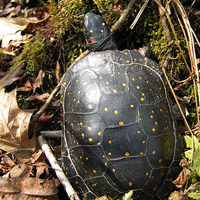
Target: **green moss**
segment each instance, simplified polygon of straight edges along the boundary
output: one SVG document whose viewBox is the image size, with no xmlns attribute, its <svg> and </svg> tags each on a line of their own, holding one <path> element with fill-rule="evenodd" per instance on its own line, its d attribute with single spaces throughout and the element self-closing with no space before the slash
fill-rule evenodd
<svg viewBox="0 0 200 200">
<path fill-rule="evenodd" d="M 17 63 L 22 61 L 25 65 L 25 68 L 27 73 L 37 71 L 40 69 L 48 69 L 48 66 L 51 65 L 53 59 L 53 55 L 54 51 L 53 48 L 49 42 L 48 45 L 44 38 L 39 37 L 40 33 L 37 33 L 37 36 L 36 36 L 31 39 L 26 43 L 22 52 L 15 60 L 14 62 Z"/>
</svg>

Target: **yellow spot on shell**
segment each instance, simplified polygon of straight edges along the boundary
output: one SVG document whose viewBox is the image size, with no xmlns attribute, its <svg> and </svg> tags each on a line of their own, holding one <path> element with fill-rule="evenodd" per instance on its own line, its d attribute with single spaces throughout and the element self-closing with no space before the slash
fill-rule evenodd
<svg viewBox="0 0 200 200">
<path fill-rule="evenodd" d="M 110 152 L 107 154 L 110 156 L 113 154 Z"/>
<path fill-rule="evenodd" d="M 129 182 L 129 186 L 132 186 L 132 182 Z"/>
<path fill-rule="evenodd" d="M 120 120 L 119 125 L 123 125 L 124 123 L 125 122 L 121 121 Z"/>
<path fill-rule="evenodd" d="M 146 176 L 150 175 L 148 174 L 150 173 L 146 172 Z"/>
<path fill-rule="evenodd" d="M 113 75 L 115 74 L 111 74 L 111 77 L 115 76 Z"/>
<path fill-rule="evenodd" d="M 84 159 L 89 160 L 89 158 L 87 157 Z"/>
<path fill-rule="evenodd" d="M 87 173 L 87 170 L 85 170 L 85 173 Z"/>
<path fill-rule="evenodd" d="M 105 24 L 103 21 L 102 23 L 103 27 Z"/>
<path fill-rule="evenodd" d="M 80 94 L 80 91 L 78 91 L 78 94 Z"/>
<path fill-rule="evenodd" d="M 137 86 L 135 87 L 138 89 L 141 87 Z"/>
<path fill-rule="evenodd" d="M 93 33 L 93 30 L 90 30 L 90 33 Z"/>
<path fill-rule="evenodd" d="M 153 115 L 150 115 L 151 120 L 153 117 Z"/>
<path fill-rule="evenodd" d="M 92 130 L 92 127 L 88 127 L 88 130 Z"/>
<path fill-rule="evenodd" d="M 104 155 L 101 157 L 105 158 L 105 155 Z"/>
<path fill-rule="evenodd" d="M 108 111 L 108 108 L 106 107 L 105 106 L 104 111 Z"/>
<path fill-rule="evenodd" d="M 88 107 L 90 110 L 92 108 L 92 104 L 89 104 Z"/>
<path fill-rule="evenodd" d="M 76 181 L 76 185 L 77 184 L 80 182 Z"/>
<path fill-rule="evenodd" d="M 162 109 L 160 107 L 159 111 L 162 112 Z"/>
<path fill-rule="evenodd" d="M 81 122 L 78 124 L 81 126 L 84 124 Z"/>
<path fill-rule="evenodd" d="M 152 131 L 155 132 L 155 128 L 152 128 Z"/>
<path fill-rule="evenodd" d="M 144 145 L 146 141 L 144 140 L 142 142 Z"/>
<path fill-rule="evenodd" d="M 90 143 L 91 142 L 94 140 L 91 138 L 88 139 Z"/>
<path fill-rule="evenodd" d="M 143 155 L 143 152 L 140 152 L 140 155 Z"/>
<path fill-rule="evenodd" d="M 142 79 L 142 77 L 139 77 L 139 79 Z"/>
<path fill-rule="evenodd" d="M 115 172 L 115 169 L 113 167 L 112 171 Z"/>
<path fill-rule="evenodd" d="M 62 150 L 62 155 L 64 155 L 64 152 Z"/>
<path fill-rule="evenodd" d="M 76 81 L 77 82 L 79 82 L 78 78 Z"/>
<path fill-rule="evenodd" d="M 65 174 L 68 175 L 68 172 L 66 170 Z"/>
<path fill-rule="evenodd" d="M 158 162 L 161 163 L 162 161 L 162 159 L 159 159 Z"/>
<path fill-rule="evenodd" d="M 141 133 L 138 129 L 137 133 L 140 134 Z"/>
<path fill-rule="evenodd" d="M 147 84 L 150 82 L 146 81 Z"/>
<path fill-rule="evenodd" d="M 126 63 L 128 64 L 130 61 L 127 60 Z"/>
<path fill-rule="evenodd" d="M 155 151 L 152 151 L 152 154 L 155 154 Z"/>
<path fill-rule="evenodd" d="M 105 31 L 101 30 L 101 34 L 102 33 Z"/>
<path fill-rule="evenodd" d="M 116 110 L 114 110 L 114 114 L 117 114 L 119 112 Z"/>
<path fill-rule="evenodd" d="M 115 89 L 112 91 L 115 93 L 117 93 L 117 90 Z"/>
<path fill-rule="evenodd" d="M 65 87 L 66 83 L 66 82 L 64 82 L 63 84 Z"/>
<path fill-rule="evenodd" d="M 109 85 L 109 82 L 106 82 L 106 85 Z"/>
<path fill-rule="evenodd" d="M 78 99 L 77 103 L 79 104 L 80 102 Z"/>
<path fill-rule="evenodd" d="M 81 135 L 83 138 L 85 136 L 83 132 Z"/>
<path fill-rule="evenodd" d="M 100 130 L 98 133 L 99 137 L 101 134 Z"/>
<path fill-rule="evenodd" d="M 132 108 L 135 106 L 132 104 L 129 106 Z"/>
<path fill-rule="evenodd" d="M 125 152 L 125 156 L 129 156 L 130 155 L 129 152 Z"/>
<path fill-rule="evenodd" d="M 113 142 L 110 140 L 107 142 L 110 144 Z"/>
<path fill-rule="evenodd" d="M 127 52 L 124 52 L 125 55 L 127 55 Z"/>
<path fill-rule="evenodd" d="M 103 77 L 99 77 L 100 81 L 102 78 Z"/>
<path fill-rule="evenodd" d="M 144 101 L 144 98 L 141 98 L 141 101 Z"/>
<path fill-rule="evenodd" d="M 154 124 L 157 125 L 158 124 L 156 120 Z"/>
<path fill-rule="evenodd" d="M 126 83 L 123 83 L 122 86 L 125 87 L 126 85 Z"/>
<path fill-rule="evenodd" d="M 92 170 L 94 171 L 92 172 L 96 174 L 97 171 L 96 170 Z"/>
<path fill-rule="evenodd" d="M 132 77 L 132 81 L 135 81 L 134 77 L 133 79 Z"/>
</svg>

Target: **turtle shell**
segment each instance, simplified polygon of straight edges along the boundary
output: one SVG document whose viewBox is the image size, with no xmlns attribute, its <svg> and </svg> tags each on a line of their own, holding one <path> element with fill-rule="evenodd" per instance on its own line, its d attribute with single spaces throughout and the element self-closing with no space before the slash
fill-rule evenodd
<svg viewBox="0 0 200 200">
<path fill-rule="evenodd" d="M 160 198 L 171 186 L 171 171 L 176 159 L 175 155 L 177 142 L 173 120 L 166 89 L 162 76 L 162 71 L 158 65 L 153 61 L 132 50 L 126 50 L 122 51 L 114 50 L 109 51 L 91 52 L 67 71 L 62 84 L 61 93 L 61 99 L 63 118 L 62 153 L 62 165 L 70 181 L 81 197 L 85 196 L 89 199 L 93 199 L 104 195 L 108 195 L 114 199 L 130 190 L 134 190 L 134 199 L 153 199 Z"/>
</svg>

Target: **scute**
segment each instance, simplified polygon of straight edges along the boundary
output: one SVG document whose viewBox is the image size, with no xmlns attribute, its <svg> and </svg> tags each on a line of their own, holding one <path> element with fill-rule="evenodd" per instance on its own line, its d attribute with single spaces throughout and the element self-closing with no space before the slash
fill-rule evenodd
<svg viewBox="0 0 200 200">
<path fill-rule="evenodd" d="M 134 192 L 133 198 L 146 200 L 161 198 L 167 191 L 166 187 L 170 188 L 171 186 L 169 179 L 173 178 L 171 172 L 175 167 L 178 162 L 176 161 L 177 141 L 173 120 L 167 94 L 165 82 L 162 77 L 162 71 L 158 65 L 153 61 L 139 54 L 138 52 L 129 50 L 120 51 L 115 50 L 92 52 L 90 53 L 68 70 L 64 78 L 61 90 L 61 98 L 63 117 L 62 155 L 63 163 L 63 167 L 73 186 L 79 193 L 81 197 L 86 197 L 91 200 L 104 195 L 108 195 L 115 199 L 121 196 L 126 192 L 132 189 Z"/>
</svg>

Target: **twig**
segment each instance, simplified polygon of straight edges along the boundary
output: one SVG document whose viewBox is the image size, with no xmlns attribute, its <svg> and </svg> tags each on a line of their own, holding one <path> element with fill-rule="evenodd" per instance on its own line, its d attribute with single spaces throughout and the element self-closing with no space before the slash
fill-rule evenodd
<svg viewBox="0 0 200 200">
<path fill-rule="evenodd" d="M 59 131 L 40 131 L 41 134 L 47 137 L 54 138 L 61 138 L 61 136 L 63 131 L 61 130 L 57 130 Z"/>
<path fill-rule="evenodd" d="M 146 0 L 139 12 L 133 22 L 130 27 L 130 29 L 133 29 L 136 24 L 138 21 L 143 12 L 147 5 L 149 1 L 150 0 Z"/>
<path fill-rule="evenodd" d="M 116 23 L 112 26 L 111 31 L 113 33 L 114 33 L 120 28 L 127 18 L 130 13 L 130 11 L 134 4 L 135 4 L 136 0 L 131 0 L 126 9 L 124 10 L 123 11 L 120 17 Z"/>
<path fill-rule="evenodd" d="M 38 139 L 38 141 L 42 149 L 46 156 L 46 157 L 51 165 L 52 168 L 54 169 L 57 176 L 64 188 L 66 192 L 71 200 L 80 200 L 76 192 L 71 185 L 69 181 L 65 175 L 62 169 L 58 163 L 57 162 L 52 152 L 47 143 L 43 137 L 44 136 L 39 136 Z"/>
</svg>

